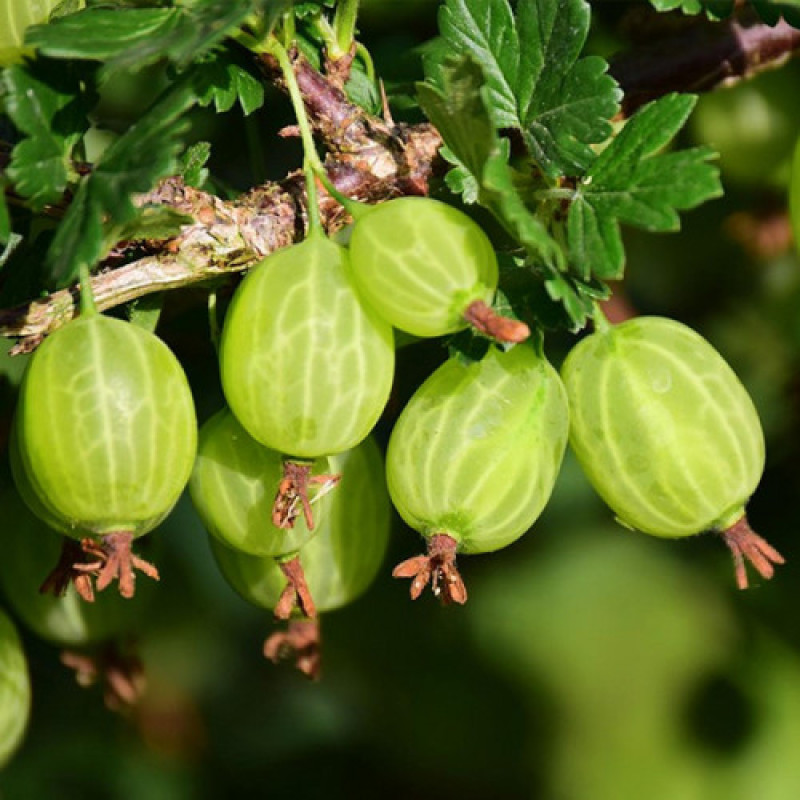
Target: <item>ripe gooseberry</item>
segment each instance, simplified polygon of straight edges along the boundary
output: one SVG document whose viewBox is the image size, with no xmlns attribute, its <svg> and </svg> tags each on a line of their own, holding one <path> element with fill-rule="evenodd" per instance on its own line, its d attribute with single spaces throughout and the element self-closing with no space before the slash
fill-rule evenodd
<svg viewBox="0 0 800 800">
<path fill-rule="evenodd" d="M 278 556 L 296 551 L 310 539 L 315 531 L 306 524 L 307 514 L 289 529 L 277 527 L 268 511 L 281 483 L 283 460 L 281 454 L 256 442 L 241 425 L 229 409 L 224 408 L 207 420 L 200 430 L 197 457 L 189 485 L 192 501 L 208 532 L 228 547 L 256 556 Z M 320 485 L 320 490 L 311 501 L 320 500 L 336 482 L 337 478 L 325 473 L 330 471 L 329 459 L 323 457 L 315 460 L 309 482 Z M 293 508 L 286 510 L 285 516 L 293 521 L 299 515 L 302 498 L 295 498 Z"/>
<path fill-rule="evenodd" d="M 327 239 L 321 231 L 312 231 L 303 242 L 272 253 L 247 275 L 235 293 L 225 319 L 220 348 L 222 384 L 228 404 L 241 424 L 256 441 L 287 456 L 285 487 L 291 496 L 304 496 L 310 460 L 351 449 L 366 437 L 382 412 L 391 390 L 394 368 L 392 327 L 364 302 L 352 283 L 347 249 Z"/>
<path fill-rule="evenodd" d="M 102 676 L 106 681 L 106 703 L 113 707 L 133 703 L 143 686 L 143 675 L 140 661 L 129 649 L 129 640 L 143 628 L 154 594 L 155 584 L 149 584 L 131 599 L 126 599 L 115 593 L 104 593 L 91 603 L 84 602 L 74 585 L 63 585 L 58 595 L 41 592 L 38 586 L 59 555 L 63 541 L 69 541 L 79 550 L 78 544 L 59 535 L 33 514 L 15 491 L 9 487 L 0 496 L 0 501 L 13 525 L 4 538 L 3 557 L 0 561 L 0 584 L 10 606 L 24 626 L 41 638 L 63 649 L 61 659 L 66 666 L 76 670 L 79 683 L 86 685 Z"/>
<path fill-rule="evenodd" d="M 739 588 L 747 588 L 746 558 L 765 579 L 773 576 L 773 563 L 783 563 L 783 558 L 748 526 L 744 507 L 760 481 L 765 459 L 764 437 L 755 406 L 736 375 L 711 344 L 687 326 L 666 318 L 641 316 L 616 325 L 603 324 L 571 351 L 561 368 L 571 408 L 570 444 L 590 482 L 624 525 L 661 537 L 679 538 L 710 530 L 719 531 L 733 555 Z"/>
<path fill-rule="evenodd" d="M 428 540 L 428 555 L 409 559 L 394 569 L 395 577 L 412 577 L 411 596 L 417 598 L 429 581 L 445 602 L 466 602 L 466 589 L 455 566 L 455 552 L 471 554 L 494 551 L 510 544 L 532 526 L 550 497 L 564 454 L 568 431 L 568 410 L 565 392 L 557 371 L 529 345 L 517 345 L 506 353 L 492 347 L 482 360 L 467 364 L 452 356 L 417 389 L 401 414 L 390 436 L 386 459 L 388 487 L 393 503 L 404 520 Z"/>
<path fill-rule="evenodd" d="M 399 197 L 370 208 L 357 216 L 349 244 L 354 276 L 366 299 L 395 327 L 420 337 L 432 337 L 456 332 L 472 324 L 480 330 L 502 341 L 520 341 L 530 335 L 526 325 L 496 316 L 490 309 L 498 283 L 497 259 L 490 241 L 479 225 L 464 213 L 445 203 L 427 197 Z"/>
<path fill-rule="evenodd" d="M 68 536 L 81 540 L 84 550 L 94 556 L 99 590 L 118 577 L 122 596 L 129 597 L 134 593 L 134 566 L 157 578 L 157 570 L 131 553 L 131 540 L 152 530 L 171 511 L 188 480 L 194 460 L 197 432 L 192 396 L 182 368 L 168 347 L 156 336 L 135 325 L 95 313 L 84 313 L 49 336 L 32 356 L 23 379 L 15 419 L 17 457 L 15 475 L 24 498 L 36 498 L 31 509 Z"/>
<path fill-rule="evenodd" d="M 332 466 L 341 474 L 341 486 L 330 495 L 330 502 L 321 518 L 317 534 L 300 549 L 307 582 L 318 612 L 325 613 L 343 607 L 358 598 L 374 580 L 387 550 L 391 519 L 391 507 L 385 484 L 383 462 L 380 452 L 371 436 L 354 449 L 331 457 Z M 303 608 L 284 601 L 294 591 L 281 568 L 280 559 L 252 556 L 229 548 L 210 537 L 212 551 L 223 575 L 236 592 L 253 605 L 275 610 L 278 618 L 291 618 L 288 630 L 271 635 L 264 645 L 265 656 L 275 661 L 288 651 L 297 656 L 297 667 L 315 678 L 319 668 L 319 631 L 317 621 L 303 614 Z"/>
<path fill-rule="evenodd" d="M 282 455 L 258 443 L 241 426 L 229 409 L 225 408 L 215 414 L 201 428 L 196 462 L 189 484 L 191 498 L 200 517 L 210 534 L 227 547 L 255 556 L 270 557 L 291 556 L 282 564 L 284 573 L 294 588 L 298 601 L 309 616 L 313 616 L 313 604 L 304 579 L 302 565 L 296 553 L 314 534 L 311 518 L 310 506 L 312 502 L 321 501 L 338 480 L 338 476 L 319 473 L 331 470 L 330 460 L 326 457 L 316 459 L 307 482 L 320 486 L 313 498 L 293 496 L 289 501 L 290 505 L 271 515 L 268 509 L 280 491 L 283 469 Z M 304 513 L 294 524 L 302 505 Z M 290 526 L 278 526 L 285 519 Z"/>
</svg>

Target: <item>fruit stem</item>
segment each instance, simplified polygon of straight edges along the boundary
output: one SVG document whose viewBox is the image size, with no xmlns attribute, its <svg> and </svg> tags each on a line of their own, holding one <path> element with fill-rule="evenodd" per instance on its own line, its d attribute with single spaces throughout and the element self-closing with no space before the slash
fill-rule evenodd
<svg viewBox="0 0 800 800">
<path fill-rule="evenodd" d="M 309 497 L 309 485 L 320 484 L 320 489 L 314 499 L 323 495 L 337 484 L 342 476 L 333 474 L 311 475 L 312 463 L 285 459 L 283 465 L 283 477 L 279 485 L 272 508 L 272 523 L 277 527 L 283 529 L 293 528 L 301 506 L 307 528 L 313 531 L 314 524 L 311 506 L 312 501 Z"/>
<path fill-rule="evenodd" d="M 330 53 L 331 59 L 335 61 L 347 55 L 350 51 L 355 39 L 356 22 L 358 14 L 359 0 L 340 0 L 336 7 L 333 22 L 337 52 Z"/>
<path fill-rule="evenodd" d="M 91 280 L 88 265 L 82 262 L 79 268 L 80 292 L 80 314 L 83 316 L 88 316 L 99 313 L 91 287 Z"/>
<path fill-rule="evenodd" d="M 221 331 L 220 330 L 219 320 L 217 312 L 218 298 L 216 289 L 209 291 L 207 306 L 210 338 L 215 351 L 219 353 Z"/>
<path fill-rule="evenodd" d="M 133 553 L 131 546 L 134 535 L 128 531 L 117 531 L 100 536 L 99 540 L 91 537 L 84 538 L 81 543 L 84 554 L 95 557 L 95 561 L 88 563 L 75 563 L 73 568 L 83 573 L 97 576 L 96 587 L 99 592 L 107 588 L 114 579 L 118 579 L 121 597 L 132 598 L 135 592 L 135 568 L 152 579 L 159 580 L 159 574 L 156 567 Z"/>
<path fill-rule="evenodd" d="M 93 654 L 75 651 L 67 649 L 61 652 L 60 659 L 63 665 L 75 671 L 76 680 L 81 687 L 89 687 L 102 679 L 104 684 L 104 699 L 107 709 L 116 711 L 135 705 L 144 693 L 146 681 L 142 662 L 136 654 L 124 653 L 116 643 L 112 642 Z"/>
<path fill-rule="evenodd" d="M 320 678 L 321 659 L 320 636 L 320 627 L 318 621 L 314 619 L 289 620 L 287 630 L 274 633 L 267 638 L 264 644 L 263 651 L 265 657 L 275 663 L 284 658 L 293 658 L 296 668 L 313 680 Z"/>
<path fill-rule="evenodd" d="M 275 617 L 279 619 L 288 619 L 296 606 L 305 617 L 312 618 L 316 617 L 316 608 L 310 591 L 306 582 L 304 572 L 299 555 L 277 562 L 281 570 L 289 581 L 281 594 L 274 610 Z"/>
<path fill-rule="evenodd" d="M 84 564 L 86 555 L 78 541 L 64 536 L 58 562 L 39 587 L 40 594 L 52 594 L 58 597 L 64 596 L 70 583 L 73 583 L 79 596 L 86 602 L 94 602 L 95 597 L 90 575 L 82 571 L 78 565 Z"/>
<path fill-rule="evenodd" d="M 285 81 L 300 132 L 304 153 L 304 171 L 306 180 L 307 208 L 310 234 L 323 231 L 317 198 L 315 175 L 321 175 L 325 172 L 316 149 L 311 128 L 302 95 L 286 49 L 273 37 L 267 42 L 267 49 L 277 60 Z"/>
<path fill-rule="evenodd" d="M 596 301 L 593 306 L 592 319 L 596 331 L 602 334 L 607 332 L 611 329 L 611 324 L 599 304 Z"/>
<path fill-rule="evenodd" d="M 737 584 L 739 589 L 743 590 L 748 588 L 748 581 L 746 569 L 747 562 L 764 578 L 769 579 L 773 577 L 775 564 L 785 564 L 785 558 L 764 539 L 752 530 L 745 514 L 739 519 L 721 533 L 722 537 L 732 554 Z"/>
<path fill-rule="evenodd" d="M 478 331 L 497 342 L 504 343 L 519 343 L 530 337 L 530 329 L 527 324 L 518 320 L 502 316 L 498 314 L 482 300 L 477 300 L 470 303 L 463 314 L 464 319 Z"/>
<path fill-rule="evenodd" d="M 468 599 L 466 587 L 455 565 L 458 542 L 447 534 L 439 533 L 430 537 L 427 556 L 417 556 L 402 562 L 394 568 L 392 576 L 402 578 L 412 578 L 410 593 L 412 600 L 416 600 L 430 582 L 434 596 L 440 597 L 444 604 L 457 603 L 463 605 Z"/>
</svg>

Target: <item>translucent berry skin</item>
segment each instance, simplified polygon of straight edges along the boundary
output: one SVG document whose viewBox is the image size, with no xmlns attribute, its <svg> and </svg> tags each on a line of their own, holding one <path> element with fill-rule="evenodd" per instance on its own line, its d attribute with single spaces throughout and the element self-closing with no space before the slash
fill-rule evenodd
<svg viewBox="0 0 800 800">
<path fill-rule="evenodd" d="M 201 428 L 196 462 L 189 485 L 192 501 L 207 530 L 224 545 L 255 556 L 278 556 L 296 551 L 310 539 L 315 531 L 308 528 L 300 512 L 293 527 L 288 529 L 277 528 L 273 523 L 270 510 L 283 475 L 283 458 L 280 454 L 256 442 L 239 423 L 228 408 L 215 413 Z M 312 475 L 331 473 L 331 467 L 327 458 L 315 459 Z M 324 512 L 329 496 L 324 496 L 314 506 L 317 523 Z"/>
<path fill-rule="evenodd" d="M 377 446 L 370 436 L 354 449 L 331 458 L 333 468 L 342 475 L 339 486 L 330 494 L 331 504 L 321 519 L 318 532 L 299 552 L 306 579 L 318 612 L 328 612 L 344 606 L 358 598 L 369 586 L 376 576 L 387 550 L 391 523 L 391 507 L 385 484 L 383 459 Z M 213 553 L 226 580 L 248 602 L 270 610 L 274 608 L 287 582 L 275 559 L 250 556 L 226 547 L 212 538 L 211 543 Z"/>
<path fill-rule="evenodd" d="M 312 235 L 302 242 L 271 254 L 246 277 L 235 294 L 225 320 L 220 349 L 222 383 L 226 399 L 235 416 L 254 439 L 272 449 L 291 456 L 310 458 L 345 451 L 360 442 L 374 426 L 388 399 L 394 371 L 394 353 L 392 327 L 362 300 L 352 281 L 347 251 L 322 235 Z"/>
<path fill-rule="evenodd" d="M 377 205 L 355 223 L 349 245 L 354 276 L 366 299 L 396 328 L 418 336 L 431 337 L 452 333 L 468 326 L 462 315 L 471 303 L 479 300 L 491 305 L 497 285 L 498 269 L 495 253 L 487 236 L 473 220 L 460 211 L 442 202 L 423 197 L 402 197 Z"/>
<path fill-rule="evenodd" d="M 22 61 L 24 56 L 33 54 L 33 48 L 23 47 L 23 43 L 26 29 L 33 24 L 45 23 L 50 13 L 58 4 L 58 0 L 5 0 L 0 10 L 0 68 Z"/>
<path fill-rule="evenodd" d="M 23 624 L 38 636 L 60 647 L 79 647 L 97 644 L 119 636 L 135 633 L 145 623 L 145 615 L 156 593 L 156 585 L 149 581 L 139 582 L 134 598 L 124 598 L 115 592 L 98 592 L 93 603 L 89 603 L 80 598 L 73 585 L 68 586 L 63 596 L 40 592 L 39 587 L 59 558 L 63 538 L 32 513 L 14 490 L 6 490 L 0 497 L 0 502 L 12 524 L 3 539 L 3 557 L 0 561 L 0 585 L 9 605 Z"/>
<path fill-rule="evenodd" d="M 182 367 L 167 346 L 153 334 L 121 320 L 93 314 L 72 321 L 48 337 L 32 357 L 23 380 L 15 420 L 19 461 L 33 492 L 51 516 L 61 521 L 62 531 L 79 539 L 89 533 L 100 535 L 116 531 L 129 531 L 136 537 L 153 529 L 172 509 L 188 480 L 195 457 L 197 430 L 192 396 Z"/>
<path fill-rule="evenodd" d="M 24 736 L 30 714 L 31 698 L 31 689 L 26 657 L 17 631 L 12 621 L 4 612 L 0 611 L 0 768 L 7 763 L 20 744 Z"/>
<path fill-rule="evenodd" d="M 459 553 L 479 553 L 497 550 L 516 540 L 534 523 L 550 497 L 565 452 L 568 430 L 568 411 L 565 391 L 556 370 L 528 345 L 519 345 L 504 354 L 492 348 L 482 360 L 466 365 L 453 357 L 442 365 L 418 388 L 399 417 L 391 435 L 386 456 L 388 490 L 395 507 L 406 522 L 426 538 L 444 533 L 457 541 Z"/>
<path fill-rule="evenodd" d="M 706 340 L 687 326 L 667 318 L 639 317 L 594 333 L 581 341 L 570 353 L 561 369 L 571 408 L 570 443 L 592 485 L 625 525 L 661 537 L 684 537 L 708 530 L 726 530 L 744 515 L 744 506 L 760 481 L 765 459 L 764 439 L 757 412 L 745 388 L 721 356 Z"/>
</svg>

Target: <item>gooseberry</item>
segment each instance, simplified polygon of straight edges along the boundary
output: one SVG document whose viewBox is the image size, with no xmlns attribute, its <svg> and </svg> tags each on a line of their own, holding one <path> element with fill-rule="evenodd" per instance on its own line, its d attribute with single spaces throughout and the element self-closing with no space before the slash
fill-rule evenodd
<svg viewBox="0 0 800 800">
<path fill-rule="evenodd" d="M 606 324 L 584 339 L 570 352 L 561 369 L 571 408 L 570 444 L 590 482 L 624 525 L 660 537 L 679 538 L 710 530 L 720 532 L 733 554 L 738 585 L 747 588 L 744 559 L 748 559 L 763 577 L 772 577 L 774 563 L 784 562 L 779 553 L 749 528 L 744 507 L 760 481 L 765 461 L 764 436 L 755 406 L 737 376 L 710 343 L 686 325 L 661 317 L 638 317 L 614 326 Z"/>
<path fill-rule="evenodd" d="M 213 415 L 200 429 L 196 462 L 189 484 L 191 498 L 200 517 L 210 534 L 229 547 L 256 556 L 276 556 L 296 552 L 314 533 L 313 527 L 309 527 L 310 512 L 305 513 L 299 521 L 288 529 L 276 526 L 269 511 L 282 479 L 283 461 L 281 454 L 258 443 L 248 434 L 226 407 Z M 309 481 L 320 487 L 314 500 L 321 500 L 337 481 L 337 477 L 325 473 L 331 471 L 328 458 L 318 458 L 315 462 Z M 293 524 L 301 509 L 303 498 L 296 497 L 293 508 L 285 512 Z"/>
<path fill-rule="evenodd" d="M 292 464 L 348 450 L 364 439 L 378 419 L 388 399 L 394 373 L 394 353 L 392 327 L 364 302 L 354 287 L 346 249 L 314 231 L 302 242 L 273 253 L 248 274 L 234 295 L 224 323 L 220 348 L 222 384 L 228 404 L 241 424 L 256 441 L 287 456 L 287 485 L 290 493 L 303 496 L 308 470 L 297 470 Z"/>
<path fill-rule="evenodd" d="M 31 688 L 26 657 L 15 625 L 5 612 L 0 611 L 0 767 L 6 764 L 17 749 L 23 739 L 30 715 L 31 699 Z"/>
<path fill-rule="evenodd" d="M 134 565 L 156 578 L 156 570 L 131 553 L 131 540 L 152 530 L 172 509 L 188 480 L 194 460 L 197 435 L 193 400 L 185 375 L 175 356 L 158 337 L 130 323 L 88 312 L 58 329 L 39 346 L 26 368 L 14 421 L 17 451 L 15 475 L 25 498 L 36 497 L 31 509 L 51 524 L 56 521 L 61 532 L 78 539 L 96 558 L 99 590 L 118 577 L 122 594 L 128 598 L 134 592 Z"/>
<path fill-rule="evenodd" d="M 428 555 L 409 559 L 394 569 L 395 577 L 412 577 L 411 596 L 417 598 L 429 581 L 445 602 L 465 602 L 468 594 L 455 566 L 455 552 L 470 554 L 493 551 L 508 545 L 529 529 L 543 509 L 553 489 L 567 443 L 568 412 L 565 392 L 557 371 L 529 345 L 519 345 L 504 353 L 493 347 L 482 360 L 467 364 L 452 356 L 418 388 L 399 417 L 390 437 L 386 459 L 388 488 L 395 507 L 406 522 L 428 540 Z"/>
<path fill-rule="evenodd" d="M 519 341 L 527 337 L 529 330 L 524 324 L 498 317 L 490 309 L 498 283 L 498 264 L 492 244 L 479 225 L 464 213 L 445 203 L 426 197 L 399 197 L 373 207 L 356 218 L 349 244 L 354 276 L 366 299 L 396 328 L 418 336 L 430 337 L 453 333 L 466 327 L 471 323 L 484 332 L 507 341 Z"/>
<path fill-rule="evenodd" d="M 374 579 L 387 550 L 391 518 L 391 507 L 385 484 L 383 462 L 380 452 L 371 436 L 354 449 L 331 457 L 331 464 L 341 476 L 341 486 L 332 493 L 316 534 L 300 551 L 306 578 L 317 612 L 329 612 L 351 603 L 365 591 Z M 256 606 L 275 610 L 278 618 L 291 618 L 288 631 L 275 634 L 265 642 L 265 656 L 276 661 L 285 650 L 293 650 L 298 657 L 298 666 L 309 674 L 316 675 L 318 668 L 318 630 L 316 622 L 303 613 L 303 608 L 284 601 L 295 591 L 284 572 L 285 560 L 248 555 L 225 546 L 215 539 L 210 538 L 213 553 L 224 577 L 243 598 Z"/>
</svg>

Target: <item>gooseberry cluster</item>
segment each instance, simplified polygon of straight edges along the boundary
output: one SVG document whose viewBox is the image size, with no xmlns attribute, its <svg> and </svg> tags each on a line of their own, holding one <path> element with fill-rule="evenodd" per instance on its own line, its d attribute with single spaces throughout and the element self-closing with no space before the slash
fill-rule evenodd
<svg viewBox="0 0 800 800">
<path fill-rule="evenodd" d="M 270 254 L 242 281 L 229 304 L 219 346 L 221 382 L 227 404 L 197 429 L 191 390 L 178 360 L 152 332 L 99 314 L 85 292 L 79 317 L 54 333 L 35 352 L 24 375 L 11 437 L 11 465 L 18 492 L 4 501 L 24 522 L 7 544 L 0 567 L 0 584 L 25 625 L 66 649 L 63 659 L 85 684 L 104 678 L 107 703 L 114 708 L 133 700 L 141 684 L 141 665 L 124 644 L 146 611 L 153 584 L 134 598 L 135 568 L 158 579 L 157 567 L 132 551 L 132 542 L 162 522 L 187 485 L 223 577 L 247 602 L 271 610 L 286 626 L 266 639 L 263 654 L 274 661 L 291 653 L 299 670 L 315 678 L 320 668 L 318 615 L 356 600 L 375 578 L 387 550 L 392 506 L 427 542 L 427 552 L 399 563 L 392 574 L 410 580 L 413 599 L 429 584 L 444 603 L 466 603 L 467 589 L 456 565 L 456 554 L 486 553 L 508 546 L 530 529 L 548 502 L 569 443 L 593 486 L 625 526 L 673 539 L 709 530 L 720 532 L 733 555 L 738 586 L 747 587 L 746 560 L 767 579 L 783 557 L 748 526 L 745 509 L 764 467 L 764 440 L 756 410 L 740 381 L 710 344 L 686 326 L 665 318 L 643 317 L 612 326 L 597 310 L 594 332 L 580 340 L 557 372 L 523 322 L 498 316 L 491 308 L 499 277 L 495 253 L 485 234 L 470 217 L 434 199 L 403 197 L 357 214 L 349 247 L 331 241 L 318 226 L 301 242 Z M 454 353 L 419 386 L 394 423 L 384 458 L 371 432 L 390 399 L 395 361 L 393 327 L 417 336 L 442 336 L 469 327 L 491 341 L 478 360 Z M 6 679 L 19 695 L 4 740 L 12 750 L 27 709 L 24 680 L 16 673 L 18 642 L 0 619 L 0 645 L 9 651 Z M 119 594 L 94 595 L 118 578 Z M 99 644 L 101 653 L 90 658 L 75 649 Z"/>
<path fill-rule="evenodd" d="M 287 619 L 298 613 L 314 619 L 317 606 L 302 563 L 323 558 L 336 570 L 339 557 L 364 558 L 360 530 L 344 535 L 343 502 L 357 521 L 361 506 L 379 504 L 384 482 L 376 453 L 356 457 L 388 402 L 394 370 L 393 327 L 418 336 L 441 336 L 471 326 L 497 342 L 476 362 L 453 355 L 421 385 L 400 415 L 388 443 L 386 477 L 392 501 L 403 519 L 429 542 L 428 553 L 400 563 L 393 574 L 411 578 L 413 598 L 428 584 L 447 602 L 465 603 L 468 594 L 455 565 L 455 553 L 481 553 L 505 547 L 530 528 L 548 501 L 569 439 L 588 477 L 622 522 L 651 534 L 676 538 L 708 529 L 720 531 L 734 554 L 738 584 L 746 587 L 745 558 L 767 578 L 782 557 L 748 527 L 743 509 L 763 470 L 764 445 L 756 410 L 736 376 L 707 342 L 678 322 L 648 317 L 613 326 L 604 322 L 569 355 L 560 375 L 527 339 L 528 327 L 490 310 L 498 279 L 496 255 L 484 231 L 467 215 L 437 200 L 417 197 L 393 200 L 358 212 L 348 248 L 335 242 L 314 226 L 303 241 L 269 255 L 244 279 L 229 305 L 220 342 L 220 376 L 228 406 L 206 422 L 197 438 L 193 399 L 179 362 L 155 335 L 127 322 L 102 316 L 86 300 L 81 315 L 48 338 L 36 352 L 24 377 L 12 437 L 12 467 L 19 492 L 36 516 L 67 537 L 62 554 L 44 585 L 61 596 L 70 582 L 87 601 L 117 578 L 124 598 L 134 594 L 134 567 L 157 579 L 157 569 L 131 551 L 131 542 L 163 521 L 189 480 L 191 498 L 211 535 L 222 571 L 242 594 Z M 364 473 L 371 464 L 374 478 L 347 478 L 347 470 Z M 269 588 L 249 593 L 243 586 L 254 581 Z M 362 590 L 361 576 L 354 576 L 352 596 Z"/>
</svg>

